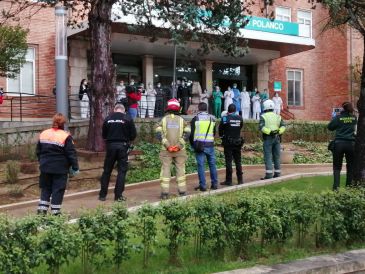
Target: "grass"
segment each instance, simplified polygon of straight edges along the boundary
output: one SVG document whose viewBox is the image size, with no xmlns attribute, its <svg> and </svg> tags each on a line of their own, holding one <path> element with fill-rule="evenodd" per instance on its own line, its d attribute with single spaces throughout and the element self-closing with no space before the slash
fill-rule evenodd
<svg viewBox="0 0 365 274">
<path fill-rule="evenodd" d="M 284 182 L 265 186 L 259 187 L 251 190 L 256 191 L 279 191 L 285 189 L 291 191 L 301 191 L 313 193 L 320 193 L 324 191 L 332 191 L 333 177 L 331 176 L 317 176 L 315 177 L 307 177 L 299 179 L 291 180 Z M 341 176 L 341 188 L 345 188 L 345 176 Z"/>
</svg>

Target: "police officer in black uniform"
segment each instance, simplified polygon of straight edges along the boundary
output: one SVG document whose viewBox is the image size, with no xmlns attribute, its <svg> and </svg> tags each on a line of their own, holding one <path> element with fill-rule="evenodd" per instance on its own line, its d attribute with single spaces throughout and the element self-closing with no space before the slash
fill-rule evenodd
<svg viewBox="0 0 365 274">
<path fill-rule="evenodd" d="M 230 104 L 228 107 L 228 114 L 225 116 L 223 116 L 219 125 L 219 136 L 222 137 L 222 143 L 224 147 L 224 151 L 226 166 L 226 180 L 220 184 L 225 185 L 232 186 L 232 157 L 234 161 L 236 166 L 236 172 L 238 184 L 243 184 L 243 175 L 241 163 L 241 150 L 243 143 L 243 139 L 240 134 L 243 126 L 243 121 L 242 117 L 236 114 L 236 108 L 235 104 Z"/>
<path fill-rule="evenodd" d="M 177 92 L 177 96 L 179 100 L 181 107 L 182 105 L 182 109 L 181 111 L 183 115 L 187 115 L 187 113 L 189 106 L 190 101 L 192 96 L 191 91 L 191 90 L 187 85 L 187 83 L 183 80 L 181 85 L 178 88 Z"/>
<path fill-rule="evenodd" d="M 136 130 L 134 122 L 129 115 L 125 114 L 125 109 L 123 105 L 117 104 L 114 108 L 114 112 L 107 117 L 103 123 L 102 134 L 103 137 L 106 142 L 106 153 L 103 173 L 101 177 L 101 188 L 99 194 L 99 201 L 105 201 L 107 195 L 110 177 L 115 163 L 117 160 L 117 165 L 118 173 L 114 192 L 115 196 L 114 197 L 115 201 L 126 200 L 122 194 L 124 190 L 126 173 L 128 169 L 128 151 L 130 144 L 136 137 Z"/>
<path fill-rule="evenodd" d="M 352 182 L 353 178 L 354 151 L 355 139 L 355 134 L 357 119 L 354 114 L 354 110 L 353 106 L 350 102 L 346 102 L 342 104 L 343 111 L 338 115 L 334 117 L 328 125 L 328 129 L 332 131 L 336 131 L 334 143 L 333 154 L 333 169 L 334 179 L 333 190 L 337 190 L 340 185 L 340 176 L 343 160 L 344 155 L 346 159 L 347 178 L 346 176 L 346 186 L 350 186 Z"/>
</svg>

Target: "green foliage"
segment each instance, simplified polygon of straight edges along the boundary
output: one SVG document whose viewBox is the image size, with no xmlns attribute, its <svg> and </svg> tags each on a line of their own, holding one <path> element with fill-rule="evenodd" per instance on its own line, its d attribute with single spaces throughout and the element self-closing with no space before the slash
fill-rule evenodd
<svg viewBox="0 0 365 274">
<path fill-rule="evenodd" d="M 60 268 L 62 264 L 68 263 L 72 260 L 78 255 L 78 251 L 80 246 L 80 240 L 78 232 L 75 227 L 70 225 L 66 223 L 66 218 L 62 216 L 58 216 L 48 215 L 42 221 L 42 230 L 39 234 L 39 252 L 41 255 L 41 259 L 47 266 L 51 274 L 56 274 L 60 273 Z"/>
<path fill-rule="evenodd" d="M 10 184 L 15 184 L 18 180 L 20 169 L 19 163 L 16 161 L 7 161 L 6 166 L 5 175 L 6 173 L 6 182 Z"/>
<path fill-rule="evenodd" d="M 152 248 L 156 241 L 157 231 L 157 220 L 158 210 L 150 205 L 146 204 L 147 205 L 142 206 L 140 210 L 138 211 L 137 216 L 137 235 L 141 238 L 141 242 L 143 246 L 144 260 L 143 259 L 144 266 L 147 266 L 150 258 Z"/>
<path fill-rule="evenodd" d="M 7 77 L 14 78 L 19 72 L 25 61 L 25 57 L 28 46 L 26 40 L 27 32 L 19 26 L 0 25 L 0 77 Z"/>
<path fill-rule="evenodd" d="M 161 212 L 163 219 L 164 226 L 163 231 L 165 235 L 168 240 L 167 248 L 169 252 L 170 256 L 169 261 L 173 264 L 178 264 L 178 255 L 179 249 L 183 244 L 187 243 L 191 230 L 191 225 L 189 219 L 191 216 L 191 207 L 182 202 L 174 201 L 167 203 L 163 204 L 161 208 Z"/>
<path fill-rule="evenodd" d="M 78 221 L 78 229 L 80 233 L 81 247 L 81 257 L 83 268 L 83 273 L 88 274 L 93 272 L 93 267 L 99 267 L 108 260 L 105 256 L 108 245 L 108 240 L 113 240 L 113 222 L 112 217 L 103 210 L 99 208 L 98 210 L 83 213 L 80 217 Z M 118 257 L 114 257 L 117 261 L 123 258 Z M 123 229 L 117 225 L 116 227 L 121 230 Z"/>
<path fill-rule="evenodd" d="M 332 161 L 332 155 L 330 151 L 329 151 L 327 147 L 328 143 L 317 143 L 305 141 L 301 140 L 292 141 L 293 144 L 304 148 L 310 153 L 306 154 L 300 152 L 296 152 L 294 155 L 294 163 L 300 164 L 309 163 L 331 163 Z"/>
</svg>

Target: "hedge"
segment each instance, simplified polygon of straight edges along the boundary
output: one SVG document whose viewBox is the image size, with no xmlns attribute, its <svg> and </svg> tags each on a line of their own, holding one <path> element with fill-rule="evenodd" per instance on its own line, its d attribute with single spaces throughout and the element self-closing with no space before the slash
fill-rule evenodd
<svg viewBox="0 0 365 274">
<path fill-rule="evenodd" d="M 135 253 L 140 253 L 140 264 L 149 265 L 151 250 L 165 248 L 169 255 L 165 258 L 172 264 L 178 263 L 181 249 L 184 245 L 190 245 L 192 260 L 208 254 L 214 259 L 225 260 L 230 256 L 236 260 L 245 256 L 249 250 L 258 245 L 262 248 L 274 244 L 282 246 L 295 240 L 297 246 L 310 245 L 317 247 L 365 241 L 365 190 L 348 190 L 337 193 L 333 192 L 318 194 L 285 191 L 273 192 L 265 192 L 243 191 L 217 197 L 194 198 L 188 201 L 170 200 L 157 207 L 145 205 L 135 214 L 129 214 L 123 203 L 115 203 L 111 213 L 107 213 L 105 209 L 100 209 L 83 213 L 75 225 L 68 224 L 65 216 L 58 217 L 46 216 L 32 216 L 19 220 L 12 220 L 5 216 L 0 216 L 0 270 L 4 273 L 27 273 L 39 271 L 39 267 L 47 266 L 50 273 L 59 273 L 60 266 L 80 258 L 84 273 L 91 273 L 103 266 L 107 267 L 113 264 L 117 269 L 121 269 Z"/>
</svg>

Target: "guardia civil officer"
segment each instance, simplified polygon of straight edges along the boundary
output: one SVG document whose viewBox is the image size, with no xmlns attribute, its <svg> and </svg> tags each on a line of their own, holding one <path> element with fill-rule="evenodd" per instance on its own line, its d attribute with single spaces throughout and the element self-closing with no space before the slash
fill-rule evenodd
<svg viewBox="0 0 365 274">
<path fill-rule="evenodd" d="M 130 144 L 136 137 L 136 130 L 135 125 L 131 117 L 125 113 L 125 107 L 121 104 L 117 104 L 114 108 L 114 112 L 105 119 L 102 130 L 102 136 L 106 143 L 106 153 L 103 173 L 101 177 L 101 188 L 99 194 L 99 201 L 105 201 L 107 195 L 110 177 L 115 163 L 116 161 L 118 173 L 114 191 L 114 201 L 126 200 L 126 198 L 122 195 L 124 190 L 126 174 L 128 169 L 128 151 Z"/>
<path fill-rule="evenodd" d="M 260 117 L 259 128 L 263 135 L 263 144 L 265 167 L 265 175 L 262 179 L 269 179 L 273 177 L 280 177 L 281 173 L 280 167 L 281 137 L 285 130 L 285 125 L 280 115 L 274 113 L 275 103 L 271 100 L 266 100 L 263 104 L 263 109 L 264 113 Z M 274 161 L 274 176 L 273 175 L 273 171 L 272 167 Z"/>
<path fill-rule="evenodd" d="M 236 108 L 235 104 L 230 104 L 228 107 L 228 114 L 225 116 L 223 116 L 219 125 L 219 135 L 222 139 L 222 143 L 224 148 L 225 161 L 226 165 L 226 180 L 220 184 L 225 185 L 232 186 L 232 159 L 234 160 L 236 167 L 236 172 L 238 184 L 243 184 L 241 160 L 241 150 L 243 143 L 243 139 L 241 136 L 241 130 L 243 126 L 243 120 L 241 116 L 236 113 Z"/>
<path fill-rule="evenodd" d="M 66 122 L 65 116 L 58 112 L 53 118 L 52 128 L 43 131 L 40 135 L 36 150 L 37 157 L 40 165 L 40 170 L 39 185 L 41 189 L 40 199 L 37 212 L 40 214 L 46 214 L 51 205 L 51 214 L 58 215 L 61 211 L 61 207 L 69 173 L 73 175 L 79 172 L 78 162 L 76 152 L 71 135 L 63 129 Z"/>
<path fill-rule="evenodd" d="M 333 171 L 334 177 L 333 190 L 337 190 L 340 185 L 340 176 L 343 160 L 344 155 L 346 159 L 347 178 L 346 176 L 346 186 L 350 186 L 352 182 L 353 176 L 354 150 L 355 138 L 355 134 L 357 119 L 354 114 L 354 110 L 353 105 L 349 102 L 344 102 L 342 105 L 343 111 L 338 115 L 334 117 L 328 125 L 328 129 L 332 131 L 336 131 L 334 143 L 333 158 Z"/>
</svg>

